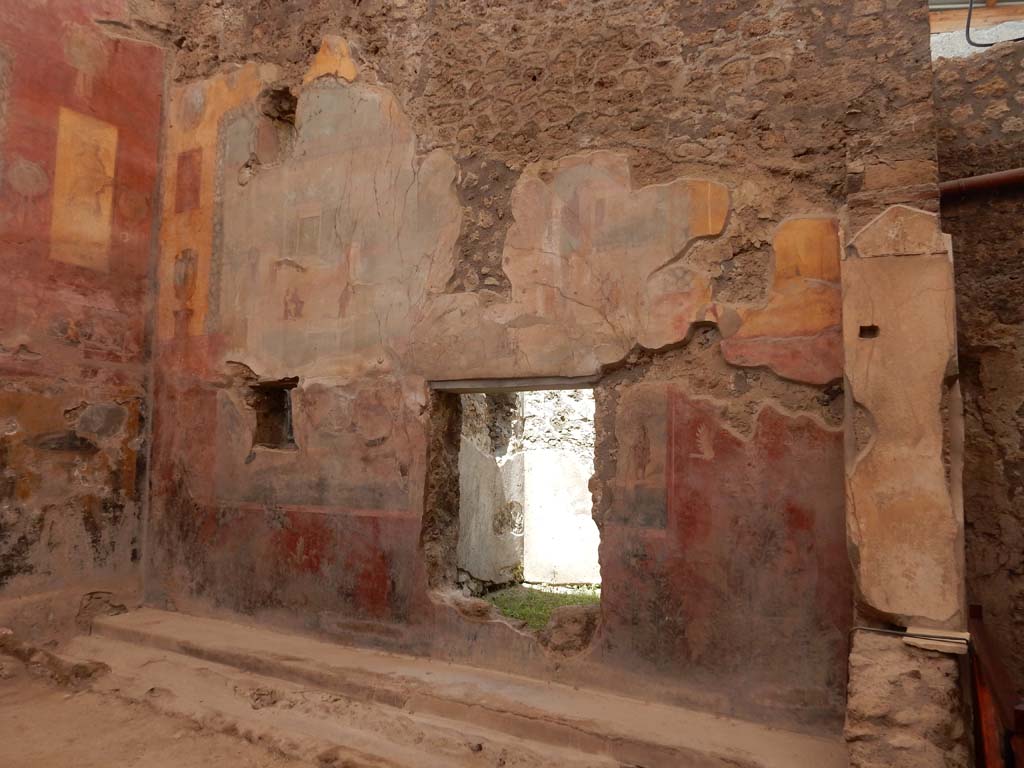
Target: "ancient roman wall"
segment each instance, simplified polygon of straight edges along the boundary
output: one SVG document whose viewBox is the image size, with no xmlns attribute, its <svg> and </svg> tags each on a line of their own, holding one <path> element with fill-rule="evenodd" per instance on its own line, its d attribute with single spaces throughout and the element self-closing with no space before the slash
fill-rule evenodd
<svg viewBox="0 0 1024 768">
<path fill-rule="evenodd" d="M 143 544 L 142 518 L 146 493 L 148 344 L 147 329 L 164 69 L 164 49 L 115 35 L 131 29 L 131 18 L 120 0 L 80 0 L 64 2 L 8 2 L 0 7 L 0 537 L 0 622 L 46 639 L 67 630 L 72 618 L 138 598 Z"/>
<path fill-rule="evenodd" d="M 959 345 L 966 427 L 964 487 L 968 599 L 983 605 L 986 621 L 1020 694 L 1024 695 L 1024 510 L 1024 445 L 1020 439 L 1024 424 L 1024 272 L 1020 218 L 1024 198 L 1018 188 L 946 197 L 941 210 L 944 228 L 952 234 L 955 255 Z M 1024 98 L 1019 94 L 1024 80 L 1024 49 L 1017 43 L 986 50 L 966 59 L 946 59 L 935 62 L 935 88 L 939 127 L 940 176 L 955 179 L 1024 166 Z"/>
<path fill-rule="evenodd" d="M 191 0 L 180 4 L 174 82 L 169 94 L 155 340 L 156 365 L 149 601 L 190 611 L 235 613 L 344 639 L 619 689 L 773 721 L 835 729 L 844 714 L 849 633 L 856 597 L 863 621 L 918 617 L 956 624 L 956 522 L 952 503 L 935 497 L 936 541 L 904 564 L 904 574 L 941 564 L 921 595 L 905 589 L 894 603 L 877 591 L 891 569 L 875 509 L 881 455 L 844 448 L 844 401 L 870 409 L 874 379 L 854 376 L 844 398 L 844 342 L 842 282 L 857 269 L 842 258 L 920 256 L 883 269 L 910 269 L 939 251 L 908 251 L 900 232 L 874 230 L 851 255 L 842 246 L 897 202 L 932 211 L 938 202 L 927 26 L 924 3 L 827 0 L 809 9 L 774 0 L 751 3 L 402 1 L 289 5 Z M 459 424 L 451 395 L 430 390 L 439 379 L 596 377 L 596 473 L 593 484 L 603 583 L 600 627 L 588 650 L 566 659 L 454 594 Z M 256 446 L 252 386 L 291 378 L 293 446 Z M 881 446 L 898 454 L 918 433 L 903 428 Z M 847 546 L 847 493 L 857 536 L 852 569 Z M 939 456 L 920 458 L 930 483 Z M 897 535 L 890 549 L 914 547 Z"/>
</svg>

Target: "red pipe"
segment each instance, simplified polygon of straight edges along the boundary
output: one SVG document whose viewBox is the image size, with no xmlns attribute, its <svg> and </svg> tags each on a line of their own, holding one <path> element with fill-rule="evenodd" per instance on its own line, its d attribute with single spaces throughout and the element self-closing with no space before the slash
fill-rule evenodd
<svg viewBox="0 0 1024 768">
<path fill-rule="evenodd" d="M 997 189 L 1024 183 L 1024 167 L 948 181 L 939 183 L 940 196 L 944 197 L 964 194 L 976 191 Z"/>
</svg>

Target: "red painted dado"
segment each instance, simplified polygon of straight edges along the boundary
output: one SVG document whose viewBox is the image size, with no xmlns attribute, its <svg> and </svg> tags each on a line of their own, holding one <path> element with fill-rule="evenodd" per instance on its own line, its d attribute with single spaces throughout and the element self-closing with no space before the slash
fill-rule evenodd
<svg viewBox="0 0 1024 768">
<path fill-rule="evenodd" d="M 684 682 L 734 686 L 736 700 L 758 706 L 764 691 L 784 692 L 794 709 L 809 711 L 842 703 L 851 599 L 842 488 L 842 435 L 807 417 L 792 417 L 764 405 L 748 438 L 735 433 L 723 423 L 714 404 L 687 395 L 679 386 L 661 383 L 639 385 L 623 397 L 630 421 L 640 421 L 620 439 L 620 451 L 645 455 L 645 493 L 617 493 L 612 524 L 604 527 L 602 539 L 603 612 L 602 655 L 620 665 L 662 670 L 671 666 Z M 737 666 L 740 659 L 758 659 L 757 665 Z M 619 478 L 637 474 L 630 468 Z M 666 428 L 656 428 L 663 417 Z"/>
<path fill-rule="evenodd" d="M 308 573 L 317 573 L 324 567 L 333 564 L 336 547 L 336 542 L 330 528 L 325 524 L 324 516 L 294 511 L 289 511 L 285 523 L 274 537 L 275 543 L 279 554 L 292 570 Z"/>
</svg>

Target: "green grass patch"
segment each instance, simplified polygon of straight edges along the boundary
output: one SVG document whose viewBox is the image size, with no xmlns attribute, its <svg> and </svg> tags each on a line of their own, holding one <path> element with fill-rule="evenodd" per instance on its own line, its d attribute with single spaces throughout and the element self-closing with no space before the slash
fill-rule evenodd
<svg viewBox="0 0 1024 768">
<path fill-rule="evenodd" d="M 496 606 L 501 613 L 511 618 L 524 621 L 531 630 L 539 630 L 546 626 L 553 610 L 559 607 L 575 605 L 598 605 L 600 601 L 600 587 L 584 587 L 568 589 L 564 591 L 554 591 L 519 585 L 486 594 L 484 599 Z"/>
</svg>

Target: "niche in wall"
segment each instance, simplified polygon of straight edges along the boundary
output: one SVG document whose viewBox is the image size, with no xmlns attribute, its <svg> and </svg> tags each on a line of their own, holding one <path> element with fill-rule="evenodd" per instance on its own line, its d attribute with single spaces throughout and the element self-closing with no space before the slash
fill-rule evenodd
<svg viewBox="0 0 1024 768">
<path fill-rule="evenodd" d="M 250 385 L 246 404 L 256 412 L 256 424 L 253 437 L 253 447 L 260 447 L 280 449 L 293 449 L 297 447 L 294 438 L 292 416 L 291 392 L 299 382 L 297 376 L 273 381 L 265 381 Z"/>
</svg>

